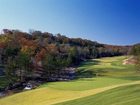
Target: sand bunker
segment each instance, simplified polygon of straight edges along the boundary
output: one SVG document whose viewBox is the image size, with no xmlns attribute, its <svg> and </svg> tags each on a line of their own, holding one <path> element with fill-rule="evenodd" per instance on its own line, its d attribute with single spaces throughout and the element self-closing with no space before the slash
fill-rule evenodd
<svg viewBox="0 0 140 105">
<path fill-rule="evenodd" d="M 137 61 L 135 57 L 133 56 L 132 56 L 127 59 L 123 60 L 123 65 L 132 64 L 136 64 Z"/>
</svg>

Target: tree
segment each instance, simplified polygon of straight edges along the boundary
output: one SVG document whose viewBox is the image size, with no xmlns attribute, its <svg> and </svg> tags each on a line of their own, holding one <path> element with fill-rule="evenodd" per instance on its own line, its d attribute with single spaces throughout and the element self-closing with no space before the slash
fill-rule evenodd
<svg viewBox="0 0 140 105">
<path fill-rule="evenodd" d="M 137 60 L 136 65 L 137 70 L 140 71 L 140 44 L 136 44 L 138 45 L 135 45 L 132 47 L 131 54 L 135 56 L 136 60 Z"/>
<path fill-rule="evenodd" d="M 55 75 L 59 76 L 59 74 L 63 71 L 62 69 L 66 67 L 74 66 L 78 64 L 82 61 L 91 58 L 103 57 L 120 55 L 121 54 L 126 54 L 126 53 L 130 47 L 114 46 L 110 45 L 100 44 L 97 42 L 91 41 L 86 39 L 78 38 L 69 38 L 63 35 L 59 34 L 56 35 L 56 36 L 51 33 L 32 30 L 30 30 L 30 33 L 22 32 L 18 30 L 11 30 L 5 29 L 3 33 L 0 36 L 0 57 L 2 62 L 1 63 L 6 65 L 7 74 L 8 78 L 13 77 L 18 75 L 18 76 L 22 82 L 29 74 L 33 74 L 31 70 L 31 68 L 35 70 L 40 70 L 42 74 L 44 74 L 46 74 L 48 78 L 55 74 Z M 138 50 L 134 50 L 134 53 L 137 54 Z M 45 72 L 45 73 L 43 71 L 44 68 Z"/>
<path fill-rule="evenodd" d="M 56 69 L 55 60 L 54 56 L 50 54 L 46 54 L 46 55 L 43 60 L 42 64 L 44 68 L 46 78 L 51 78 L 53 74 L 57 73 L 56 72 Z"/>
<path fill-rule="evenodd" d="M 69 62 L 72 62 L 74 64 L 79 64 L 79 59 L 80 61 L 79 54 L 77 48 L 78 47 L 73 47 L 69 49 L 69 54 L 68 55 L 69 59 L 68 57 Z"/>
<path fill-rule="evenodd" d="M 16 64 L 15 59 L 11 58 L 13 57 L 8 57 L 8 62 L 5 68 L 6 78 L 7 76 L 7 78 L 10 82 L 11 83 L 15 82 L 17 80 L 16 71 Z"/>
<path fill-rule="evenodd" d="M 18 56 L 17 57 L 16 63 L 18 67 L 18 71 L 17 71 L 20 78 L 20 81 L 22 81 L 26 78 L 23 78 L 28 75 L 31 71 L 30 66 L 30 59 L 29 55 L 28 55 L 25 53 L 20 52 Z"/>
</svg>

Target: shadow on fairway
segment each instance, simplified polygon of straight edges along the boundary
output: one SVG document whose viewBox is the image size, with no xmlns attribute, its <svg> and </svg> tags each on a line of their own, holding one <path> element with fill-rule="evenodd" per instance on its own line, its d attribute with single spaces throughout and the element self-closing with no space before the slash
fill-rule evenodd
<svg viewBox="0 0 140 105">
<path fill-rule="evenodd" d="M 103 70 L 99 70 L 87 69 L 88 65 L 89 67 L 92 66 L 97 65 L 101 62 L 97 60 L 89 60 L 88 62 L 84 62 L 81 64 L 83 67 L 77 70 L 76 75 L 76 77 L 77 79 L 82 78 L 90 78 L 94 77 L 103 76 L 102 73 L 106 73 L 108 71 Z"/>
</svg>

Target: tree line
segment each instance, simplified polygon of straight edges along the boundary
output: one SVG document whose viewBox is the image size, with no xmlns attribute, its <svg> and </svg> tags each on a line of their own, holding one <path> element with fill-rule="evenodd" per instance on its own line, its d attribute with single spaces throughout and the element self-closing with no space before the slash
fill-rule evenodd
<svg viewBox="0 0 140 105">
<path fill-rule="evenodd" d="M 140 44 L 137 44 L 133 45 L 131 52 L 131 55 L 135 55 L 134 56 L 137 61 L 136 64 L 136 68 L 139 72 L 140 70 Z"/>
<path fill-rule="evenodd" d="M 51 33 L 47 32 L 43 32 L 34 30 L 30 30 L 29 33 L 16 30 L 3 29 L 3 33 L 1 33 L 0 38 L 0 61 L 1 65 L 5 67 L 5 72 L 6 76 L 11 82 L 16 81 L 24 81 L 27 77 L 33 78 L 39 76 L 37 77 L 42 77 L 48 79 L 48 80 L 54 77 L 58 77 L 62 74 L 64 69 L 70 67 L 72 67 L 78 65 L 81 61 L 85 61 L 86 59 L 90 59 L 102 57 L 117 56 L 127 54 L 131 47 L 132 46 L 117 46 L 109 45 L 98 43 L 98 42 L 80 38 L 69 38 L 64 35 L 58 34 L 54 35 Z"/>
</svg>

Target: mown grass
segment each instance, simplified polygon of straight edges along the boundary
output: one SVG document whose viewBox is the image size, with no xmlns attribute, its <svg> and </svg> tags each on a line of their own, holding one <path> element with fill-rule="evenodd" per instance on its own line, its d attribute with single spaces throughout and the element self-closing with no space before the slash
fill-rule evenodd
<svg viewBox="0 0 140 105">
<path fill-rule="evenodd" d="M 41 87 L 46 87 L 55 89 L 60 90 L 65 90 L 70 91 L 68 90 L 75 91 L 82 91 L 87 90 L 94 89 L 107 86 L 118 84 L 132 82 L 132 80 L 121 78 L 123 79 L 118 78 L 106 77 L 97 77 L 95 78 L 85 78 L 72 81 L 66 82 L 55 82 L 42 85 Z M 140 79 L 140 78 L 136 78 L 139 79 Z"/>
<path fill-rule="evenodd" d="M 85 74 L 88 74 L 88 71 L 90 76 L 88 77 L 102 76 L 120 77 L 121 76 L 136 76 L 137 74 L 136 70 L 135 69 L 134 65 L 124 65 L 122 64 L 124 59 L 128 58 L 126 57 L 128 56 L 122 56 L 118 57 L 110 57 L 98 59 L 91 60 L 87 62 L 83 62 L 79 68 L 78 67 L 79 76 L 81 77 L 83 76 L 84 78 L 89 76 Z"/>
<path fill-rule="evenodd" d="M 83 62 L 77 69 L 77 78 L 76 80 L 61 82 L 52 82 L 43 84 L 39 89 L 32 90 L 30 91 L 24 92 L 14 95 L 1 99 L 0 100 L 0 105 L 47 105 L 64 101 L 70 100 L 77 97 L 84 97 L 96 93 L 96 89 L 94 92 L 94 89 L 103 88 L 107 86 L 114 86 L 112 85 L 127 83 L 135 81 L 140 80 L 140 73 L 137 73 L 137 72 L 134 67 L 134 65 L 122 65 L 122 61 L 127 58 L 125 57 L 127 56 L 121 56 L 119 57 L 113 57 L 90 60 L 86 62 Z M 90 90 L 93 90 L 91 93 Z M 99 90 L 102 91 L 102 90 L 103 89 Z"/>
<path fill-rule="evenodd" d="M 140 84 L 136 84 L 138 85 L 134 85 L 124 86 L 120 87 L 106 91 L 95 95 L 93 95 L 86 97 L 70 101 L 62 103 L 61 103 L 55 105 L 140 105 L 140 97 L 139 99 L 140 95 Z"/>
<path fill-rule="evenodd" d="M 140 81 L 136 81 L 134 82 L 121 84 L 110 86 L 94 89 L 83 91 L 71 91 L 59 90 L 47 88 L 41 88 L 30 91 L 25 92 L 17 94 L 4 98 L 1 100 L 0 101 L 0 105 L 49 105 L 56 104 L 61 102 L 68 101 L 76 99 L 79 99 L 83 97 L 94 95 L 98 93 L 99 93 L 118 87 L 123 86 L 127 86 L 136 84 L 140 84 Z"/>
<path fill-rule="evenodd" d="M 130 82 L 137 80 L 140 80 L 140 73 L 136 73 L 138 72 L 136 71 L 134 65 L 123 65 L 123 60 L 127 58 L 126 56 L 122 56 L 118 57 L 110 57 L 98 59 L 90 60 L 86 62 L 83 62 L 77 69 L 77 74 L 78 78 L 79 79 L 70 81 L 62 82 L 54 82 L 45 84 L 40 87 L 47 87 L 62 90 L 67 90 L 80 91 L 92 89 L 103 87 L 107 86 L 112 85 L 123 83 Z"/>
</svg>

